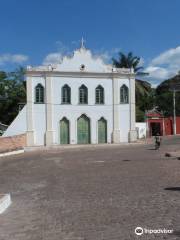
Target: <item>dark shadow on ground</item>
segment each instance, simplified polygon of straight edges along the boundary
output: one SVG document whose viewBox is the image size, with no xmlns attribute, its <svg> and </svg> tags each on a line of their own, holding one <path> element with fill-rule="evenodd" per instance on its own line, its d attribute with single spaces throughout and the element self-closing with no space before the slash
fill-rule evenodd
<svg viewBox="0 0 180 240">
<path fill-rule="evenodd" d="M 125 159 L 123 160 L 121 161 L 130 161 L 132 160 Z"/>
<path fill-rule="evenodd" d="M 168 188 L 164 188 L 164 190 L 175 191 L 180 191 L 180 187 L 166 187 Z"/>
</svg>

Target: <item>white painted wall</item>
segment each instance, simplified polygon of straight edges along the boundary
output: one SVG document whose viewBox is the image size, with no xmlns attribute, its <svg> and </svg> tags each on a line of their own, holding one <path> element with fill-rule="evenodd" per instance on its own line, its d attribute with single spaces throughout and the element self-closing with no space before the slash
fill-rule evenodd
<svg viewBox="0 0 180 240">
<path fill-rule="evenodd" d="M 59 129 L 59 121 L 65 116 L 70 122 L 71 135 L 70 140 L 71 144 L 77 144 L 77 120 L 82 114 L 86 114 L 90 118 L 91 124 L 91 143 L 98 143 L 97 128 L 97 121 L 102 117 L 106 118 L 108 125 L 108 133 L 107 135 L 109 144 L 111 142 L 112 124 L 112 80 L 108 79 L 80 78 L 63 78 L 53 77 L 53 87 L 54 95 L 53 93 L 54 114 L 53 118 L 54 120 L 55 142 L 58 145 L 60 141 L 59 136 L 60 136 Z M 61 88 L 65 85 L 63 84 L 68 84 L 71 88 L 71 104 L 67 105 L 61 104 Z M 101 105 L 95 105 L 95 90 L 98 85 L 100 85 L 104 88 L 105 104 Z M 79 88 L 83 83 L 88 89 L 88 105 L 79 105 Z"/>
<path fill-rule="evenodd" d="M 55 145 L 60 143 L 60 128 L 59 124 L 61 119 L 65 117 L 69 120 L 70 124 L 70 144 L 77 144 L 77 120 L 83 113 L 90 118 L 91 134 L 91 143 L 95 144 L 98 143 L 98 120 L 103 116 L 107 121 L 107 140 L 110 144 L 112 139 L 113 123 L 113 111 L 112 88 L 112 79 L 77 78 L 53 77 L 53 101 L 52 99 L 53 107 L 53 121 L 54 141 Z M 34 123 L 36 144 L 40 145 L 44 144 L 44 138 L 46 125 L 45 112 L 45 105 L 41 104 L 34 104 L 34 112 L 35 116 Z M 128 142 L 129 124 L 129 104 L 120 104 L 119 107 L 120 130 L 121 136 L 121 142 Z M 71 104 L 61 104 L 61 88 L 67 83 L 71 88 Z M 104 89 L 105 100 L 105 104 L 101 105 L 95 105 L 95 90 L 98 85 L 101 85 Z M 79 105 L 79 88 L 83 83 L 88 89 L 88 105 Z M 120 101 L 120 88 L 124 83 L 129 87 L 129 79 L 119 79 L 119 103 Z M 38 82 L 37 77 L 34 81 L 34 88 L 39 82 L 43 84 L 41 77 Z"/>
<path fill-rule="evenodd" d="M 45 104 L 34 104 L 34 123 L 35 139 L 35 145 L 44 145 L 45 141 L 44 142 L 45 137 L 46 125 L 46 121 L 45 108 Z"/>
<path fill-rule="evenodd" d="M 146 136 L 146 123 L 144 122 L 136 122 L 135 127 L 136 125 L 137 135 L 139 139 L 141 138 L 145 138 Z"/>
</svg>

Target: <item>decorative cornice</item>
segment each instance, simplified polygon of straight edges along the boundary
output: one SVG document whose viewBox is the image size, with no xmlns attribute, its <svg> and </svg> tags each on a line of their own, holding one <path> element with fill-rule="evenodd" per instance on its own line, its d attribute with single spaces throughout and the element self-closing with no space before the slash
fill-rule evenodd
<svg viewBox="0 0 180 240">
<path fill-rule="evenodd" d="M 37 77 L 43 77 L 47 76 L 52 77 L 66 77 L 83 78 L 81 77 L 88 78 L 124 78 L 135 78 L 135 74 L 130 72 L 129 73 L 121 72 L 103 72 L 105 73 L 99 72 L 72 72 L 54 71 L 40 71 L 36 70 L 34 71 L 29 70 L 27 71 L 26 72 L 26 76 Z"/>
</svg>

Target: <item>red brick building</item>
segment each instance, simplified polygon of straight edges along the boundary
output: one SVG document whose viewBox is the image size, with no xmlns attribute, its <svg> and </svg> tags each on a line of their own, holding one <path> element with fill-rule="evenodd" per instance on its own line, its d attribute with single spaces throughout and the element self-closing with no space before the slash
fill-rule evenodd
<svg viewBox="0 0 180 240">
<path fill-rule="evenodd" d="M 147 136 L 151 137 L 152 136 L 156 135 L 157 133 L 163 136 L 164 135 L 173 135 L 173 129 L 174 121 L 173 117 L 164 117 L 162 112 L 160 112 L 155 109 L 154 109 L 147 112 L 146 111 Z M 180 117 L 176 117 L 176 134 L 180 134 Z"/>
</svg>

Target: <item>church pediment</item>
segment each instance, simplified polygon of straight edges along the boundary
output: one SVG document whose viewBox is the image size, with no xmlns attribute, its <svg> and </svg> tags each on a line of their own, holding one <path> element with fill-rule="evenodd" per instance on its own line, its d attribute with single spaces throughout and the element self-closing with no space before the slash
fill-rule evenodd
<svg viewBox="0 0 180 240">
<path fill-rule="evenodd" d="M 74 51 L 73 55 L 71 56 L 64 56 L 61 62 L 54 64 L 39 66 L 34 67 L 28 66 L 27 67 L 27 73 L 31 74 L 39 72 L 39 73 L 44 72 L 53 72 L 67 74 L 78 74 L 82 72 L 83 74 L 83 72 L 88 75 L 91 74 L 103 74 L 103 76 L 110 73 L 116 76 L 131 74 L 134 78 L 134 73 L 133 69 L 122 68 L 118 68 L 114 67 L 110 64 L 106 64 L 100 56 L 93 55 L 91 51 L 90 50 L 85 48 L 83 44 L 82 44 L 81 48 Z"/>
<path fill-rule="evenodd" d="M 91 51 L 85 48 L 81 48 L 73 52 L 75 53 L 71 57 L 65 56 L 60 64 L 57 64 L 55 70 L 59 71 L 78 72 L 80 71 L 85 72 L 111 72 L 112 70 L 112 66 L 110 65 L 105 64 L 102 59 L 103 58 L 97 57 L 92 55 Z"/>
</svg>

